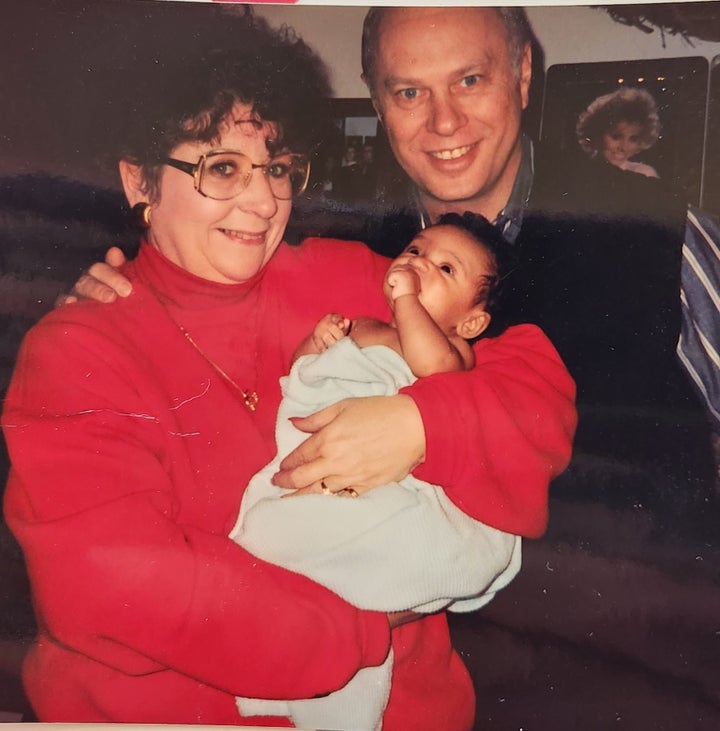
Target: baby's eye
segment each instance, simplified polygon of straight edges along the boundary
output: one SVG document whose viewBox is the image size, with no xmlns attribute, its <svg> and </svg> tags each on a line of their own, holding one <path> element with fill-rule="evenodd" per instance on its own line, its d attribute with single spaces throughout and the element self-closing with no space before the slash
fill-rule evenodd
<svg viewBox="0 0 720 731">
<path fill-rule="evenodd" d="M 441 266 L 440 264 L 440 269 L 444 272 L 448 274 L 453 274 L 454 272 L 453 268 L 451 265 L 447 264 L 442 264 Z"/>
<path fill-rule="evenodd" d="M 405 253 L 415 256 L 419 255 L 419 251 L 418 247 L 415 246 L 411 246 L 406 249 Z"/>
</svg>

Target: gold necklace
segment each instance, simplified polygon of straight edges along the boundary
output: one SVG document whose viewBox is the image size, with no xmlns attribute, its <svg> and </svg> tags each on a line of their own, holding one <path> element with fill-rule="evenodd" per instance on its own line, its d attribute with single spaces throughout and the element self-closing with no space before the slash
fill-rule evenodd
<svg viewBox="0 0 720 731">
<path fill-rule="evenodd" d="M 165 304 L 161 295 L 152 287 L 148 285 L 158 302 L 165 311 L 169 319 L 179 330 L 184 336 L 188 342 L 205 361 L 222 377 L 225 382 L 241 395 L 244 405 L 253 413 L 256 409 L 260 398 L 256 390 L 244 389 L 240 386 L 214 361 L 202 350 L 189 333 L 181 324 L 176 321 Z"/>
<path fill-rule="evenodd" d="M 202 350 L 187 331 L 178 323 L 173 320 L 186 339 L 217 373 L 232 387 L 242 396 L 243 402 L 248 409 L 253 412 L 256 410 L 259 399 L 259 396 L 255 390 L 243 389 L 216 363 Z"/>
</svg>

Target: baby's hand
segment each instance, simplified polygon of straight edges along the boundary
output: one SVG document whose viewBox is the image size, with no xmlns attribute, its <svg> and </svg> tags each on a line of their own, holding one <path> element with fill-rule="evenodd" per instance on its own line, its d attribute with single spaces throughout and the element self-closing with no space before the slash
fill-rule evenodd
<svg viewBox="0 0 720 731">
<path fill-rule="evenodd" d="M 420 293 L 421 287 L 419 276 L 410 266 L 401 264 L 392 268 L 387 277 L 387 282 L 391 289 L 391 297 L 393 301 L 404 295 L 411 294 L 416 295 Z"/>
<path fill-rule="evenodd" d="M 350 326 L 350 320 L 337 313 L 330 313 L 322 318 L 316 326 L 313 331 L 312 337 L 313 343 L 318 353 L 323 352 L 333 344 L 343 338 L 349 332 Z"/>
</svg>

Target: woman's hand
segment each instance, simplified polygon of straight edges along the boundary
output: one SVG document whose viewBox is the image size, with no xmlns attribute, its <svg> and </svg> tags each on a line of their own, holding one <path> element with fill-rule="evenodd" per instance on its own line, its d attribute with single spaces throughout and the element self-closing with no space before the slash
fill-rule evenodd
<svg viewBox="0 0 720 731">
<path fill-rule="evenodd" d="M 272 482 L 280 487 L 308 492 L 337 492 L 350 487 L 359 495 L 381 485 L 401 480 L 425 459 L 425 435 L 420 413 L 411 397 L 400 394 L 393 396 L 382 396 L 345 399 L 305 418 L 292 419 L 294 426 L 312 435 L 283 460 Z"/>
<path fill-rule="evenodd" d="M 91 299 L 106 303 L 114 301 L 118 296 L 125 297 L 131 293 L 132 287 L 128 279 L 117 270 L 126 263 L 126 259 L 122 251 L 116 247 L 112 247 L 107 251 L 104 262 L 97 262 L 81 275 L 69 294 L 59 295 L 55 302 L 56 307 L 75 302 L 81 299 Z"/>
</svg>

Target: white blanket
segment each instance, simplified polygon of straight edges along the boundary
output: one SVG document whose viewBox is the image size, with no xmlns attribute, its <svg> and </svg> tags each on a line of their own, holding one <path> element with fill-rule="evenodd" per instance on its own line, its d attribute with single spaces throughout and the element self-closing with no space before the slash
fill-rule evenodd
<svg viewBox="0 0 720 731">
<path fill-rule="evenodd" d="M 415 379 L 407 364 L 396 352 L 384 346 L 359 347 L 349 338 L 345 338 L 320 355 L 305 356 L 297 360 L 288 376 L 281 379 L 283 398 L 278 414 L 276 430 L 278 456 L 252 479 L 242 499 L 238 521 L 229 536 L 256 556 L 307 576 L 334 591 L 359 608 L 390 612 L 411 609 L 420 612 L 434 612 L 445 608 L 461 612 L 480 608 L 513 578 L 521 566 L 520 539 L 466 517 L 445 495 L 443 490 L 409 476 L 400 482 L 378 488 L 356 499 L 317 494 L 281 499 L 288 491 L 273 486 L 270 481 L 282 458 L 308 437 L 294 427 L 287 417 L 308 415 L 343 398 L 394 394 Z M 389 692 L 392 656 L 380 668 L 365 668 L 341 690 L 318 699 L 287 701 L 237 699 L 243 715 L 287 715 L 301 728 L 363 731 L 380 728 Z"/>
</svg>

